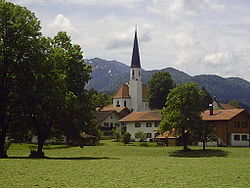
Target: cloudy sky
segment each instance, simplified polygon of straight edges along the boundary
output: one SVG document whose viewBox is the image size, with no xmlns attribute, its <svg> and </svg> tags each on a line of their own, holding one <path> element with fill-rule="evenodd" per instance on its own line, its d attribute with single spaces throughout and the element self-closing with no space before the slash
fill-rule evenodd
<svg viewBox="0 0 250 188">
<path fill-rule="evenodd" d="M 250 81 L 250 0 L 10 0 L 11 2 L 26 6 L 29 10 L 33 11 L 41 22 L 43 28 L 42 31 L 45 36 L 54 36 L 58 31 L 63 30 L 68 32 L 74 43 L 80 44 L 86 58 L 99 57 L 108 60 L 117 60 L 130 66 L 135 25 L 138 24 L 138 30 L 142 67 L 147 70 L 158 69 L 168 67 L 173 67 L 192 75 L 203 74 L 217 74 L 225 77 L 234 76 L 238 76 Z"/>
</svg>

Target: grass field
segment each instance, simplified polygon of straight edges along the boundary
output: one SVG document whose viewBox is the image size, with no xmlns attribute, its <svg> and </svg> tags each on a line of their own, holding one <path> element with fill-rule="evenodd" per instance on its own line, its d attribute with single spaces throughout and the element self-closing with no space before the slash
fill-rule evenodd
<svg viewBox="0 0 250 188">
<path fill-rule="evenodd" d="M 29 154 L 29 145 L 25 144 L 12 144 L 7 154 L 11 157 L 7 159 L 0 159 L 0 187 L 20 188 L 37 187 L 172 187 L 176 188 L 181 187 L 209 187 L 213 188 L 234 187 L 250 187 L 250 148 L 209 148 L 210 150 L 205 152 L 197 151 L 185 153 L 177 151 L 183 149 L 180 147 L 160 147 L 125 146 L 119 143 L 108 141 L 102 141 L 100 146 L 87 146 L 82 149 L 78 147 L 52 146 L 46 148 L 45 153 L 48 159 L 30 159 L 26 158 Z M 202 149 L 193 146 L 193 150 Z"/>
</svg>

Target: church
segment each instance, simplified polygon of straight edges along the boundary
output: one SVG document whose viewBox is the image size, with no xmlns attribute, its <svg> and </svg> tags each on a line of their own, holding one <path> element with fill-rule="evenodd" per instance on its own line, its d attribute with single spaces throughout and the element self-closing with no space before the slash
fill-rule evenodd
<svg viewBox="0 0 250 188">
<path fill-rule="evenodd" d="M 133 112 L 148 111 L 150 110 L 149 107 L 148 103 L 146 99 L 147 86 L 143 84 L 142 83 L 141 66 L 139 49 L 137 33 L 137 30 L 135 30 L 134 44 L 133 47 L 132 57 L 130 69 L 130 78 L 129 82 L 122 85 L 114 96 L 113 99 L 113 107 L 126 107 Z"/>
</svg>

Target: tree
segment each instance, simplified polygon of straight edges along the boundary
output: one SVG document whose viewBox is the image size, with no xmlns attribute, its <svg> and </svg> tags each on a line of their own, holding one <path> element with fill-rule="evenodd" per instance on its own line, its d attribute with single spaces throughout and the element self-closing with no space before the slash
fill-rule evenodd
<svg viewBox="0 0 250 188">
<path fill-rule="evenodd" d="M 204 102 L 204 109 L 208 109 L 209 108 L 209 104 L 212 104 L 213 103 L 213 99 L 206 89 L 203 87 L 202 86 L 202 91 L 203 91 L 205 95 L 203 100 Z"/>
<path fill-rule="evenodd" d="M 162 111 L 162 120 L 160 124 L 160 130 L 162 133 L 166 131 L 171 131 L 175 130 L 179 134 L 182 139 L 183 147 L 184 150 L 188 150 L 188 145 L 190 133 L 198 126 L 200 126 L 201 122 L 201 112 L 204 111 L 204 98 L 205 94 L 204 91 L 200 90 L 197 84 L 193 83 L 187 83 L 189 84 L 179 85 L 170 91 L 170 93 L 167 98 L 166 107 Z"/>
<path fill-rule="evenodd" d="M 227 103 L 234 107 L 240 109 L 241 107 L 241 106 L 240 102 L 239 102 L 235 100 L 232 100 Z"/>
<path fill-rule="evenodd" d="M 92 89 L 88 91 L 90 92 L 89 93 L 93 96 L 95 103 L 96 104 L 94 104 L 96 108 L 98 108 L 106 106 L 112 103 L 112 97 L 109 95 L 105 93 L 98 92 L 97 90 Z"/>
<path fill-rule="evenodd" d="M 140 131 L 140 132 L 135 133 L 135 138 L 139 140 L 141 142 L 145 141 L 147 137 L 147 135 L 143 132 Z"/>
<path fill-rule="evenodd" d="M 125 144 L 129 144 L 131 140 L 131 136 L 130 133 L 126 132 L 125 132 L 122 137 L 122 142 Z"/>
<path fill-rule="evenodd" d="M 166 99 L 169 93 L 170 89 L 174 88 L 176 86 L 171 78 L 171 75 L 167 72 L 158 72 L 154 74 L 153 74 L 152 78 L 149 80 L 148 85 L 148 90 L 147 95 L 149 102 L 149 107 L 152 109 L 161 109 L 165 106 L 166 102 Z"/>
<path fill-rule="evenodd" d="M 65 67 L 65 78 L 67 90 L 65 103 L 63 107 L 63 115 L 60 122 L 64 133 L 68 138 L 74 142 L 78 142 L 81 140 L 80 135 L 81 132 L 97 136 L 98 132 L 96 127 L 96 123 L 93 114 L 95 110 L 96 98 L 92 91 L 88 91 L 84 88 L 89 80 L 90 80 L 91 66 L 85 64 L 80 46 L 78 45 L 72 44 L 70 37 L 68 36 L 66 32 L 60 32 L 53 38 L 53 47 L 63 50 L 63 55 L 65 59 L 62 63 Z"/>
<path fill-rule="evenodd" d="M 41 35 L 40 30 L 41 29 L 40 24 L 34 14 L 29 11 L 25 8 L 11 3 L 10 2 L 0 1 L 0 92 L 0 157 L 7 157 L 7 154 L 4 148 L 6 134 L 10 124 L 15 124 L 14 118 L 18 117 L 16 110 L 20 112 L 19 106 L 17 98 L 20 97 L 17 87 L 22 76 L 24 69 L 25 65 L 30 64 L 34 59 L 37 53 L 36 46 L 39 39 Z M 23 116 L 23 113 L 18 113 L 22 116 Z M 23 86 L 27 83 L 22 83 Z"/>
</svg>

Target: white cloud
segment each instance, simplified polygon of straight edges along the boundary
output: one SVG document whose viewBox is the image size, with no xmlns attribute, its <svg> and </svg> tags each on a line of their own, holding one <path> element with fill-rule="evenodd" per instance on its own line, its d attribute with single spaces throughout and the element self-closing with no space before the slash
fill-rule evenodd
<svg viewBox="0 0 250 188">
<path fill-rule="evenodd" d="M 91 5 L 115 5 L 128 6 L 130 5 L 139 3 L 143 1 L 143 0 L 107 0 L 53 0 L 53 3 L 57 3 L 69 5 L 84 5 L 82 6 Z M 37 1 L 31 0 L 12 0 L 19 4 L 25 5 L 36 4 L 49 4 L 52 2 L 49 0 L 35 0 Z"/>
<path fill-rule="evenodd" d="M 61 30 L 71 32 L 77 32 L 76 28 L 71 25 L 73 24 L 71 24 L 69 19 L 63 15 L 62 14 L 58 14 L 54 20 L 53 22 L 49 23 L 49 25 L 47 26 L 52 27 L 56 27 L 60 29 Z"/>
<path fill-rule="evenodd" d="M 204 61 L 207 63 L 217 66 L 225 66 L 223 65 L 228 64 L 232 62 L 233 62 L 233 54 L 227 51 L 221 52 L 216 53 L 208 54 L 204 57 Z"/>
<path fill-rule="evenodd" d="M 184 16 L 201 14 L 210 10 L 222 11 L 225 7 L 222 5 L 211 0 L 161 0 L 154 0 L 151 2 L 153 3 L 148 6 L 148 10 L 157 14 L 163 15 L 172 19 L 177 20 L 175 19 L 180 19 Z"/>
</svg>

